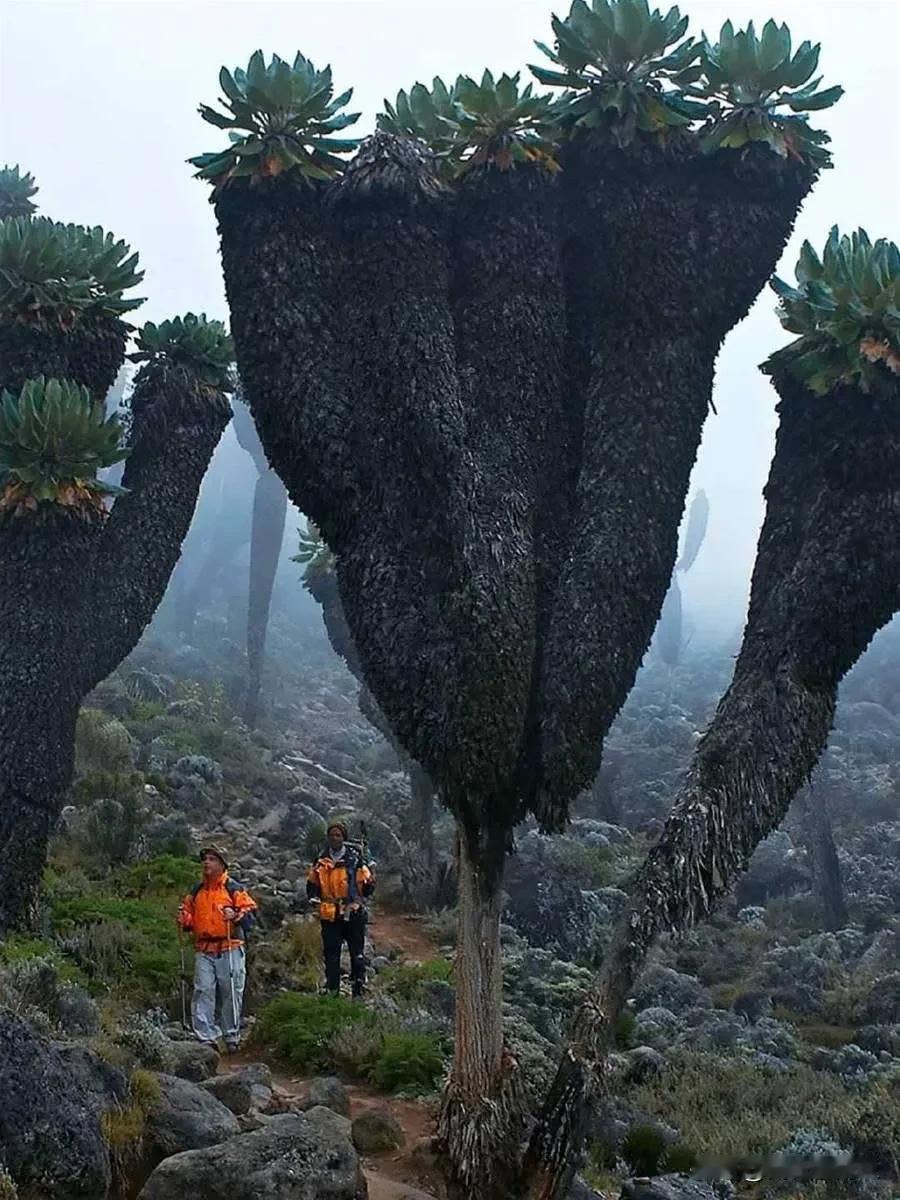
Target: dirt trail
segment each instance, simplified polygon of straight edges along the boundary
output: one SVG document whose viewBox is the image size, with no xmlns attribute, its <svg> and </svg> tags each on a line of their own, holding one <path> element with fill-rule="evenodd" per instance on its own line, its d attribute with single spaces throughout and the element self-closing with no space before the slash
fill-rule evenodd
<svg viewBox="0 0 900 1200">
<path fill-rule="evenodd" d="M 439 1181 L 430 1164 L 429 1144 L 434 1132 L 434 1118 L 429 1106 L 424 1102 L 393 1098 L 358 1083 L 346 1083 L 350 1100 L 352 1120 L 368 1109 L 388 1109 L 403 1129 L 406 1142 L 401 1149 L 363 1158 L 362 1163 L 369 1190 L 369 1200 L 439 1200 Z M 379 905 L 373 907 L 370 919 L 369 934 L 378 954 L 397 955 L 406 960 L 424 961 L 439 955 L 439 949 L 420 918 L 385 909 Z M 223 1060 L 220 1067 L 221 1073 L 230 1073 L 252 1062 L 266 1061 L 270 1068 L 275 1087 L 289 1095 L 305 1098 L 311 1078 L 291 1073 L 259 1051 L 242 1049 L 239 1053 Z"/>
</svg>

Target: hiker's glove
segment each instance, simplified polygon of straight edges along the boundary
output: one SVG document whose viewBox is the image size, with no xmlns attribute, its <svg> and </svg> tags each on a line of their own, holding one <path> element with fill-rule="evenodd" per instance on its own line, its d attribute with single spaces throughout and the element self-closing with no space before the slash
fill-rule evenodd
<svg viewBox="0 0 900 1200">
<path fill-rule="evenodd" d="M 239 916 L 238 910 L 231 906 L 223 906 L 222 910 L 222 914 L 226 921 L 235 922 Z"/>
</svg>

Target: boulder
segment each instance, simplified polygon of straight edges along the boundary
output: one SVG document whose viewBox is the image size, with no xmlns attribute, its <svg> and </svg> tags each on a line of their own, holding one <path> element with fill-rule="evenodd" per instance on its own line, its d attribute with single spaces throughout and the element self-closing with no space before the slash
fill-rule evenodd
<svg viewBox="0 0 900 1200">
<path fill-rule="evenodd" d="M 317 1108 L 305 1113 L 276 1116 L 260 1128 L 218 1147 L 186 1152 L 167 1159 L 154 1171 L 137 1200 L 213 1200 L 367 1200 L 367 1186 L 349 1134 L 349 1122 L 326 1109 Z"/>
<path fill-rule="evenodd" d="M 309 1087 L 308 1096 L 303 1108 L 310 1109 L 321 1106 L 345 1117 L 350 1117 L 350 1100 L 348 1091 L 340 1079 L 335 1076 L 314 1078 Z"/>
<path fill-rule="evenodd" d="M 359 1153 L 365 1155 L 376 1154 L 398 1148 L 404 1144 L 405 1138 L 403 1131 L 393 1114 L 385 1107 L 374 1109 L 368 1109 L 355 1118 L 352 1125 L 352 1140 Z"/>
<path fill-rule="evenodd" d="M 709 1182 L 681 1175 L 663 1175 L 648 1179 L 631 1179 L 624 1184 L 620 1196 L 620 1200 L 727 1200 L 734 1195 L 734 1187 L 728 1182 Z"/>
<path fill-rule="evenodd" d="M 50 1200 L 105 1200 L 109 1192 L 111 1176 L 108 1150 L 101 1131 L 102 1105 L 79 1071 L 75 1071 L 55 1046 L 37 1036 L 27 1023 L 8 1012 L 0 1012 L 0 1157 L 25 1194 L 33 1191 Z"/>
<path fill-rule="evenodd" d="M 165 1158 L 186 1151 L 215 1146 L 238 1133 L 240 1129 L 235 1115 L 214 1096 L 194 1083 L 172 1075 L 156 1074 L 160 1087 L 160 1098 L 147 1117 L 146 1140 L 151 1152 Z"/>
<path fill-rule="evenodd" d="M 130 1092 L 129 1081 L 124 1072 L 104 1059 L 89 1047 L 81 1043 L 56 1043 L 54 1047 L 65 1065 L 68 1078 L 77 1080 L 82 1087 L 98 1099 L 101 1110 L 128 1105 Z"/>
<path fill-rule="evenodd" d="M 165 1065 L 167 1073 L 195 1083 L 201 1083 L 215 1076 L 219 1065 L 219 1055 L 215 1047 L 194 1041 L 178 1041 L 170 1044 L 165 1051 Z"/>
<path fill-rule="evenodd" d="M 219 1076 L 206 1080 L 200 1086 L 211 1094 L 237 1116 L 245 1115 L 249 1113 L 254 1101 L 253 1089 L 250 1083 L 236 1073 Z"/>
</svg>

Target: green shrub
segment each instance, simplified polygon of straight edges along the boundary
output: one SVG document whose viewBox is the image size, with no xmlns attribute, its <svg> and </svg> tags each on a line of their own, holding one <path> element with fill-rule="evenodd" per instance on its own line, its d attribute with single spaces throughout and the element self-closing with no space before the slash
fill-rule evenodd
<svg viewBox="0 0 900 1200">
<path fill-rule="evenodd" d="M 663 1158 L 664 1173 L 688 1174 L 695 1170 L 698 1165 L 698 1158 L 693 1149 L 685 1144 L 679 1142 L 666 1148 Z"/>
<path fill-rule="evenodd" d="M 441 1042 L 436 1036 L 427 1034 L 389 1033 L 384 1036 L 381 1049 L 372 1071 L 372 1079 L 380 1089 L 389 1092 L 403 1091 L 408 1093 L 425 1094 L 434 1090 L 445 1069 L 445 1059 Z"/>
<path fill-rule="evenodd" d="M 637 1037 L 637 1020 L 635 1014 L 628 1009 L 622 1011 L 615 1021 L 614 1030 L 614 1038 L 615 1044 L 619 1049 L 626 1050 L 631 1049 L 635 1046 Z"/>
<path fill-rule="evenodd" d="M 437 981 L 451 983 L 453 976 L 453 964 L 445 958 L 435 958 L 419 963 L 396 963 L 385 968 L 378 976 L 378 986 L 398 1001 L 409 1006 L 414 1005 L 422 1001 L 425 995 L 425 986 L 428 982 Z"/>
<path fill-rule="evenodd" d="M 18 1200 L 19 1194 L 15 1182 L 4 1166 L 0 1165 L 0 1200 Z"/>
<path fill-rule="evenodd" d="M 659 1129 L 649 1125 L 636 1125 L 630 1129 L 622 1144 L 621 1154 L 633 1174 L 641 1176 L 653 1176 L 659 1173 L 666 1152 L 666 1141 Z"/>
<path fill-rule="evenodd" d="M 124 725 L 101 710 L 84 707 L 79 714 L 76 729 L 75 769 L 78 776 L 100 772 L 115 774 L 128 772 L 132 765 L 131 751 L 132 740 Z"/>
<path fill-rule="evenodd" d="M 327 1068 L 331 1062 L 329 1047 L 334 1036 L 357 1025 L 375 1025 L 377 1017 L 363 1006 L 341 997 L 319 996 L 291 992 L 278 997 L 262 1009 L 255 1033 L 263 1043 L 296 1069 L 313 1071 Z"/>
<path fill-rule="evenodd" d="M 179 900 L 201 879 L 197 860 L 185 856 L 161 855 L 155 858 L 120 870 L 114 878 L 113 883 L 116 891 L 122 896 L 139 898 L 152 897 L 163 898 L 172 903 L 173 899 Z"/>
<path fill-rule="evenodd" d="M 321 824 L 314 824 L 307 829 L 303 841 L 303 850 L 304 858 L 310 861 L 315 860 L 325 845 L 327 837 L 326 825 L 323 821 Z"/>
</svg>

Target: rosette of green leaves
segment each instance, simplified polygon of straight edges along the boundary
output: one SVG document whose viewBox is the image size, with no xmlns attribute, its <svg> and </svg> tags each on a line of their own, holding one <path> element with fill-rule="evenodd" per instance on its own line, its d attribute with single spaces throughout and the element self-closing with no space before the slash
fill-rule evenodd
<svg viewBox="0 0 900 1200">
<path fill-rule="evenodd" d="M 763 368 L 769 373 L 786 369 L 816 394 L 824 394 L 840 383 L 851 383 L 867 393 L 887 379 L 886 371 L 900 376 L 900 252 L 895 244 L 881 238 L 873 244 L 864 229 L 842 238 L 836 226 L 831 230 L 821 260 L 809 242 L 803 244 L 796 270 L 796 288 L 775 277 L 771 285 L 780 299 L 778 314 L 784 328 L 800 337 L 771 356 Z"/>
<path fill-rule="evenodd" d="M 377 116 L 377 128 L 397 136 L 417 139 L 425 143 L 435 156 L 437 174 L 443 178 L 452 178 L 459 169 L 460 122 L 465 114 L 456 99 L 455 88 L 449 90 L 441 78 L 434 77 L 430 91 L 423 83 L 417 83 L 407 92 L 401 89 L 394 103 L 384 99 L 384 111 Z"/>
<path fill-rule="evenodd" d="M 569 89 L 561 118 L 565 127 L 608 127 L 618 146 L 628 145 L 638 132 L 661 135 L 690 125 L 694 119 L 706 116 L 706 106 L 685 97 L 684 88 L 700 77 L 696 61 L 701 50 L 692 38 L 684 38 L 689 21 L 674 7 L 667 13 L 650 9 L 646 0 L 574 0 L 567 19 L 551 18 L 556 39 L 555 50 L 540 42 L 536 44 L 561 70 L 552 70 L 533 64 L 530 69 L 542 84 Z"/>
<path fill-rule="evenodd" d="M 224 97 L 220 102 L 225 112 L 201 104 L 199 111 L 204 120 L 228 132 L 231 144 L 226 150 L 197 156 L 188 160 L 198 168 L 197 175 L 221 186 L 234 179 L 247 178 L 251 180 L 274 177 L 288 171 L 303 178 L 330 179 L 344 167 L 338 156 L 357 149 L 358 139 L 341 139 L 332 135 L 354 123 L 361 114 L 341 112 L 352 96 L 352 89 L 335 97 L 330 66 L 320 71 L 299 52 L 292 64 L 275 55 L 267 65 L 261 50 L 251 56 L 246 72 L 238 67 L 233 73 L 222 67 L 219 78 Z"/>
<path fill-rule="evenodd" d="M 39 377 L 25 382 L 17 396 L 5 390 L 0 398 L 0 486 L 15 486 L 36 502 L 57 500 L 64 489 L 76 484 L 95 493 L 118 494 L 123 490 L 98 480 L 97 472 L 124 459 L 128 451 L 121 446 L 121 426 L 115 416 L 106 417 L 103 400 L 92 400 L 87 389 L 70 381 Z"/>
<path fill-rule="evenodd" d="M 203 384 L 220 389 L 229 389 L 232 384 L 232 369 L 234 361 L 234 344 L 222 321 L 207 319 L 205 314 L 188 313 L 183 317 L 167 320 L 158 325 L 148 321 L 136 337 L 137 351 L 128 356 L 134 362 L 166 362 L 191 370 Z"/>
<path fill-rule="evenodd" d="M 87 310 L 118 316 L 140 305 L 144 300 L 124 297 L 123 293 L 140 282 L 144 273 L 137 270 L 138 257 L 124 241 L 118 241 L 99 227 L 91 228 L 55 222 L 46 218 L 19 217 L 0 222 L 0 317 L 33 322 L 55 320 L 68 327 Z"/>
<path fill-rule="evenodd" d="M 311 521 L 307 520 L 306 530 L 298 530 L 299 546 L 298 554 L 292 557 L 291 561 L 299 563 L 305 566 L 303 577 L 308 580 L 315 575 L 325 575 L 334 569 L 334 556 L 324 540 L 317 526 Z"/>
<path fill-rule="evenodd" d="M 702 79 L 688 89 L 690 96 L 710 102 L 710 123 L 700 142 L 706 151 L 741 147 L 755 140 L 767 144 L 779 154 L 825 166 L 830 165 L 830 155 L 825 147 L 830 140 L 827 133 L 810 128 L 806 113 L 831 107 L 844 93 L 840 85 L 818 91 L 821 77 L 812 78 L 818 66 L 820 47 L 805 40 L 793 55 L 789 28 L 769 20 L 758 38 L 752 21 L 745 30 L 735 32 L 730 21 L 723 25 L 717 44 L 702 40 Z"/>
<path fill-rule="evenodd" d="M 5 166 L 0 171 L 0 220 L 5 220 L 9 218 L 29 216 L 36 211 L 36 205 L 31 202 L 31 198 L 39 191 L 31 174 L 21 174 L 19 165 L 13 167 Z"/>
<path fill-rule="evenodd" d="M 560 135 L 556 103 L 551 96 L 534 95 L 531 83 L 520 90 L 518 72 L 514 75 L 503 74 L 495 81 L 491 71 L 485 70 L 480 83 L 467 76 L 459 76 L 453 94 L 460 111 L 456 132 L 456 151 L 462 170 L 491 163 L 503 171 L 519 163 L 537 162 L 551 170 L 557 170 L 556 149 Z"/>
</svg>

